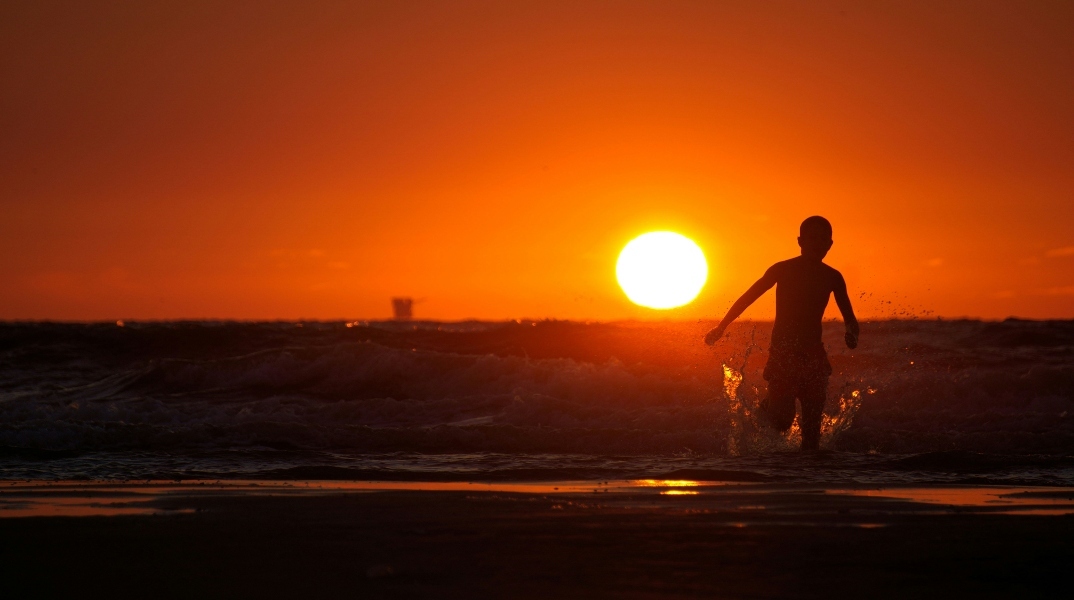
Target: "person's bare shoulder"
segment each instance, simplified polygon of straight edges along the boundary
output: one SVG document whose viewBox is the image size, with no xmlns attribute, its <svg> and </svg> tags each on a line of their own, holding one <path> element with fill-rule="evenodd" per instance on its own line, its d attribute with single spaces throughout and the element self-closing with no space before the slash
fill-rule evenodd
<svg viewBox="0 0 1074 600">
<path fill-rule="evenodd" d="M 821 263 L 825 269 L 826 274 L 827 273 L 833 289 L 837 289 L 845 285 L 844 279 L 841 273 L 836 269 L 825 263 Z"/>
<path fill-rule="evenodd" d="M 800 257 L 795 257 L 790 259 L 785 260 L 774 263 L 767 271 L 766 273 L 775 275 L 784 272 L 798 263 Z"/>
<path fill-rule="evenodd" d="M 775 263 L 766 270 L 760 281 L 764 281 L 769 286 L 777 284 L 782 278 L 789 268 L 793 268 L 794 263 L 794 259 L 790 259 Z"/>
</svg>

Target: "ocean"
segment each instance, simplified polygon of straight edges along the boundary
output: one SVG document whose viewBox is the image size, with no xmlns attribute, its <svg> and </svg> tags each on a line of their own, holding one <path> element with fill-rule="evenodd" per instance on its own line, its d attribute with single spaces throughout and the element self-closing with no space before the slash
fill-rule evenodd
<svg viewBox="0 0 1074 600">
<path fill-rule="evenodd" d="M 811 483 L 1074 485 L 1074 321 L 891 320 L 864 323 L 859 349 L 844 348 L 841 322 L 825 323 L 825 339 L 833 369 L 820 453 L 799 453 L 797 427 L 782 435 L 758 421 L 754 410 L 766 391 L 762 375 L 771 323 L 737 322 L 714 349 L 701 344 L 710 322 L 244 322 L 0 323 L 0 478 L 7 480 L 315 479 L 444 481 L 543 481 L 659 478 L 719 481 Z"/>
</svg>

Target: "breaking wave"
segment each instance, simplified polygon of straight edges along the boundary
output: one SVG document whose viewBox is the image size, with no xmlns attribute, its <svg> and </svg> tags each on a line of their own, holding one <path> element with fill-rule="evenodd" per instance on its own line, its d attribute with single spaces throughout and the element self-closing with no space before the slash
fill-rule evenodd
<svg viewBox="0 0 1074 600">
<path fill-rule="evenodd" d="M 324 457 L 395 453 L 508 455 L 748 457 L 792 451 L 797 445 L 797 425 L 786 435 L 767 429 L 753 414 L 766 389 L 762 376 L 769 324 L 738 323 L 714 352 L 699 342 L 708 324 L 644 323 L 591 324 L 553 321 L 493 323 L 248 323 L 0 324 L 0 459 L 8 467 L 25 460 L 77 460 L 90 454 L 205 457 L 213 453 L 287 453 L 321 457 L 316 462 L 274 463 L 265 471 L 326 468 Z M 859 351 L 839 347 L 839 325 L 825 328 L 833 369 L 822 444 L 831 451 L 869 455 L 904 455 L 946 452 L 945 456 L 983 455 L 1064 456 L 1074 453 L 1074 324 L 1067 322 L 888 321 L 865 324 Z M 362 464 L 332 467 L 362 471 Z"/>
</svg>

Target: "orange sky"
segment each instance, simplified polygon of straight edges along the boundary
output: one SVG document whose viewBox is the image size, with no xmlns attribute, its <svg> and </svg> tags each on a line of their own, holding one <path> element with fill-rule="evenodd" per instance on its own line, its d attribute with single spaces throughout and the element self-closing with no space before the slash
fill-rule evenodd
<svg viewBox="0 0 1074 600">
<path fill-rule="evenodd" d="M 229 318 L 385 318 L 392 294 L 420 297 L 419 318 L 692 318 L 719 315 L 770 263 L 794 255 L 797 223 L 810 214 L 824 214 L 834 223 L 836 243 L 827 261 L 844 272 L 861 315 L 1074 317 L 1074 13 L 1072 3 L 746 2 L 302 2 L 50 3 L 26 1 L 0 7 L 0 319 Z M 652 229 L 673 229 L 696 239 L 710 257 L 711 281 L 695 304 L 662 313 L 632 306 L 615 284 L 615 255 L 631 237 Z M 745 315 L 771 318 L 771 296 Z"/>
</svg>

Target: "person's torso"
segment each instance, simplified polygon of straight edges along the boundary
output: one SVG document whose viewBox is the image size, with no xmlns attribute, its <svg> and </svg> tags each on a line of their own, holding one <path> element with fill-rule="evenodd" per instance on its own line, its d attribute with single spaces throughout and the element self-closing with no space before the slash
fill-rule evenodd
<svg viewBox="0 0 1074 600">
<path fill-rule="evenodd" d="M 776 317 L 772 335 L 772 346 L 807 348 L 821 344 L 822 336 L 822 318 L 834 287 L 837 272 L 822 262 L 799 257 L 778 263 L 776 291 Z"/>
</svg>

